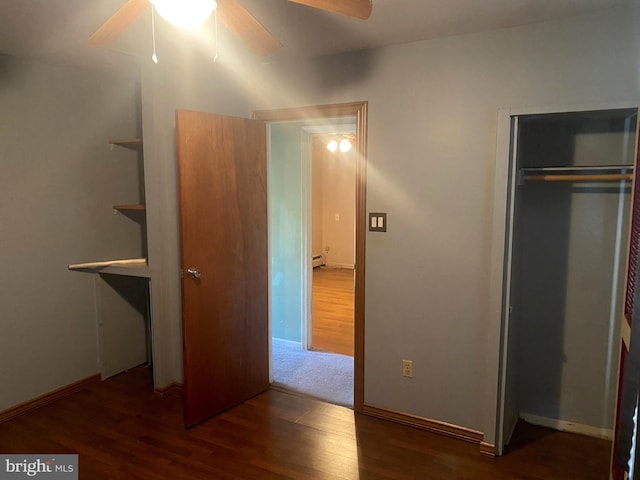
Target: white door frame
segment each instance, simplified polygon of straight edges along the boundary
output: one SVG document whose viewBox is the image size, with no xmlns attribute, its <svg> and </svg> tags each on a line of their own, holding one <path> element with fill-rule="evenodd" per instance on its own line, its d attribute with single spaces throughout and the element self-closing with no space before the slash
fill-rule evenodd
<svg viewBox="0 0 640 480">
<path fill-rule="evenodd" d="M 313 315 L 312 317 L 312 286 L 313 282 L 312 263 L 312 229 L 313 225 L 312 216 L 312 164 L 311 135 L 303 130 L 300 139 L 302 152 L 302 171 L 301 177 L 302 191 L 301 193 L 303 217 L 301 221 L 302 235 L 302 253 L 303 257 L 302 288 L 302 309 L 304 313 L 302 318 L 301 331 L 302 348 L 307 351 L 311 348 Z"/>
<path fill-rule="evenodd" d="M 512 194 L 515 164 L 511 165 L 512 127 L 512 118 L 525 115 L 580 112 L 632 108 L 639 108 L 638 103 L 626 102 L 615 103 L 517 108 L 507 108 L 498 110 L 496 156 L 494 180 L 493 222 L 492 231 L 489 302 L 487 343 L 484 421 L 483 429 L 485 433 L 483 444 L 488 449 L 492 448 L 496 455 L 502 455 L 503 443 L 502 432 L 504 417 L 504 402 L 506 367 L 506 333 L 509 327 L 508 318 L 507 275 L 511 264 L 509 240 L 512 234 L 512 211 L 509 200 Z"/>
</svg>

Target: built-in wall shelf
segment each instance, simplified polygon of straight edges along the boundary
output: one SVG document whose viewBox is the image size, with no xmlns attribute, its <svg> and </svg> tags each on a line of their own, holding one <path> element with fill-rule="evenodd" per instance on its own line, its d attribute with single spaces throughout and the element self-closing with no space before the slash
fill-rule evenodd
<svg viewBox="0 0 640 480">
<path fill-rule="evenodd" d="M 128 139 L 115 139 L 109 140 L 110 145 L 115 145 L 135 150 L 142 150 L 143 142 L 142 138 L 130 138 Z"/>
<path fill-rule="evenodd" d="M 145 205 L 141 204 L 127 204 L 123 205 L 113 205 L 113 209 L 119 211 L 143 211 L 146 209 Z"/>
<path fill-rule="evenodd" d="M 150 275 L 146 258 L 135 258 L 133 259 L 123 259 L 73 264 L 68 265 L 68 269 L 72 271 L 77 271 L 91 273 L 103 273 L 128 276 L 149 278 Z"/>
</svg>

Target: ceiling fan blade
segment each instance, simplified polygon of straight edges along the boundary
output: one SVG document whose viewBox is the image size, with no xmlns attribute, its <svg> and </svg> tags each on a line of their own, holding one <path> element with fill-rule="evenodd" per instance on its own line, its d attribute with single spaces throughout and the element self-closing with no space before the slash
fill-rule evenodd
<svg viewBox="0 0 640 480">
<path fill-rule="evenodd" d="M 371 0 L 288 0 L 292 2 L 335 13 L 349 16 L 364 20 L 370 17 L 372 10 L 372 4 Z"/>
<path fill-rule="evenodd" d="M 217 13 L 220 20 L 231 32 L 239 38 L 255 53 L 259 55 L 266 55 L 280 49 L 282 45 L 266 29 L 263 25 L 258 22 L 246 9 L 235 0 L 218 0 L 218 4 Z"/>
<path fill-rule="evenodd" d="M 119 9 L 103 24 L 91 36 L 86 42 L 90 45 L 99 45 L 108 43 L 113 41 L 143 13 L 150 5 L 149 0 L 129 0 Z"/>
</svg>

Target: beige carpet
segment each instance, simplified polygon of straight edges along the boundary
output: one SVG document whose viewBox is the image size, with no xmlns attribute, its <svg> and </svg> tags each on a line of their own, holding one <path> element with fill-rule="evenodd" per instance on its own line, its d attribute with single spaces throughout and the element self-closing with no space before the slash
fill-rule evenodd
<svg viewBox="0 0 640 480">
<path fill-rule="evenodd" d="M 302 349 L 299 343 L 273 338 L 272 343 L 273 377 L 273 385 L 314 397 L 327 402 L 353 408 L 353 372 L 354 368 L 353 357 L 343 355 L 310 351 Z"/>
</svg>

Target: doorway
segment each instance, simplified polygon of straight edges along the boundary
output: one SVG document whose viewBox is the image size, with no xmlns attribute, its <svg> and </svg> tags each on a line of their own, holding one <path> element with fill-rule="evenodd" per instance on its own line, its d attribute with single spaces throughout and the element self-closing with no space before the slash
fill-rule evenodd
<svg viewBox="0 0 640 480">
<path fill-rule="evenodd" d="M 504 268 L 501 281 L 502 315 L 501 375 L 495 451 L 500 456 L 521 422 L 611 440 L 613 430 L 623 297 L 631 186 L 636 144 L 637 108 L 616 109 L 510 115 L 510 161 L 506 210 L 506 235 L 504 239 Z"/>
<path fill-rule="evenodd" d="M 355 154 L 347 136 L 355 134 L 355 117 L 336 119 L 312 119 L 295 122 L 272 122 L 268 129 L 269 212 L 271 272 L 270 317 L 272 333 L 272 383 L 274 387 L 307 395 L 329 402 L 349 407 L 353 407 L 353 326 L 355 242 Z M 327 150 L 327 144 L 342 136 L 344 149 Z"/>
<path fill-rule="evenodd" d="M 311 234 L 312 278 L 311 287 L 307 293 L 311 295 L 311 315 L 306 319 L 308 336 L 305 348 L 315 351 L 354 357 L 354 302 L 355 232 L 355 193 L 356 153 L 352 146 L 355 139 L 355 119 L 344 118 L 339 122 L 304 129 L 311 134 L 311 181 L 309 186 L 312 192 L 311 209 Z M 338 146 L 341 141 L 342 149 Z"/>
<path fill-rule="evenodd" d="M 272 157 L 278 157 L 278 164 L 269 166 L 270 212 L 279 212 L 275 217 L 270 214 L 270 260 L 271 336 L 283 340 L 286 346 L 297 345 L 296 354 L 314 355 L 312 362 L 325 362 L 330 357 L 340 356 L 348 359 L 353 377 L 347 400 L 336 402 L 352 406 L 357 410 L 361 407 L 363 398 L 364 266 L 366 133 L 366 102 L 348 104 L 330 105 L 281 110 L 255 112 L 254 118 L 266 121 L 269 127 L 269 150 Z M 352 232 L 350 248 L 352 261 L 331 266 L 333 250 L 333 246 L 320 244 L 320 252 L 314 252 L 312 223 L 313 200 L 312 196 L 313 140 L 329 133 L 352 133 L 348 130 L 342 131 L 347 123 L 353 131 L 354 140 L 353 149 L 352 203 L 353 213 L 348 229 Z M 314 280 L 314 263 L 324 273 L 333 266 L 351 270 L 352 282 L 353 314 L 352 335 L 353 357 L 323 352 L 314 352 L 314 340 L 322 342 L 321 334 L 314 332 L 312 292 Z M 272 375 L 275 370 L 276 349 L 281 348 L 283 341 L 271 346 Z M 329 209 L 333 222 L 345 224 L 346 217 Z M 302 372 L 303 380 L 317 384 Z M 344 375 L 337 374 L 332 377 L 344 380 Z M 288 156 L 296 160 L 286 160 Z"/>
</svg>

